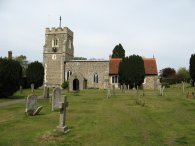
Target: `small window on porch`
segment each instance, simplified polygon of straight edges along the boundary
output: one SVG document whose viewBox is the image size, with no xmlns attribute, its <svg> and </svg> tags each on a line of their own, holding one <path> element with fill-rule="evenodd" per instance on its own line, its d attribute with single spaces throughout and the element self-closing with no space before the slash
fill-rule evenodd
<svg viewBox="0 0 195 146">
<path fill-rule="evenodd" d="M 114 75 L 116 76 L 112 76 L 112 83 L 118 83 L 119 82 L 119 78 L 118 75 Z"/>
</svg>

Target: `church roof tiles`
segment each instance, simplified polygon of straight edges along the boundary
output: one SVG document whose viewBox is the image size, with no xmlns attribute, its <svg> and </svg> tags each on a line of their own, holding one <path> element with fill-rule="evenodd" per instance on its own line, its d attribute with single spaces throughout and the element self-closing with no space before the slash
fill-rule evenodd
<svg viewBox="0 0 195 146">
<path fill-rule="evenodd" d="M 155 58 L 143 58 L 144 62 L 145 74 L 148 75 L 157 75 L 158 73 L 157 69 L 156 60 Z M 117 75 L 119 71 L 119 65 L 122 60 L 121 58 L 112 58 L 109 63 L 109 74 L 112 75 Z"/>
</svg>

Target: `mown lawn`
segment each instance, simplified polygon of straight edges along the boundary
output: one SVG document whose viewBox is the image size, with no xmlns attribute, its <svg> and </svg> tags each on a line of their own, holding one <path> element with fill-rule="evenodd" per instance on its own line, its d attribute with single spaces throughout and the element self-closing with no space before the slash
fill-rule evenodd
<svg viewBox="0 0 195 146">
<path fill-rule="evenodd" d="M 155 146 L 168 145 L 172 146 L 177 145 L 187 145 L 191 146 L 195 145 L 195 99 L 193 100 L 186 99 L 186 94 L 182 94 L 182 91 L 179 85 L 165 90 L 165 96 L 161 97 L 158 91 L 145 91 L 145 96 L 141 97 L 145 102 L 145 106 L 143 106 L 136 104 L 136 91 L 131 91 L 123 94 L 121 91 L 116 91 L 116 95 L 108 99 L 106 97 L 106 90 L 91 89 L 83 91 L 79 93 L 67 93 L 68 97 L 69 105 L 67 112 L 67 125 L 72 131 L 65 135 L 61 135 L 53 131 L 58 124 L 59 114 L 58 112 L 51 112 L 51 104 L 49 99 L 39 100 L 37 104 L 45 106 L 39 116 L 29 117 L 25 116 L 24 112 L 25 108 L 25 103 L 17 104 L 13 106 L 3 107 L 0 108 L 0 145 L 4 146 L 8 145 L 8 146 L 12 145 L 17 146 L 38 145 L 42 146 L 47 145 L 70 145 L 75 146 L 79 145 L 94 146 L 98 145 L 101 146 L 140 146 L 144 145 L 149 146 Z M 185 92 L 190 91 L 195 91 L 195 88 L 188 87 Z M 140 91 L 138 95 L 142 95 L 142 91 Z"/>
</svg>

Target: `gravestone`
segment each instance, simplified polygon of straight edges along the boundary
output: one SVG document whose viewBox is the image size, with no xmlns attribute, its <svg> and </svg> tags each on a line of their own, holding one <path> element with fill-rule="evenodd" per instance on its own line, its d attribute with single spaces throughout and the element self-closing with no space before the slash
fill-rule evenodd
<svg viewBox="0 0 195 146">
<path fill-rule="evenodd" d="M 115 96 L 115 85 L 112 85 L 113 96 L 114 94 Z"/>
<path fill-rule="evenodd" d="M 107 88 L 107 98 L 111 97 L 111 95 L 110 88 Z"/>
<path fill-rule="evenodd" d="M 164 96 L 164 92 L 165 86 L 161 86 L 160 91 L 160 95 L 163 96 Z"/>
<path fill-rule="evenodd" d="M 46 86 L 44 86 L 43 98 L 49 98 L 49 88 Z"/>
<path fill-rule="evenodd" d="M 57 88 L 54 88 L 52 95 L 52 111 L 59 110 L 59 108 L 61 100 L 61 91 L 60 87 L 55 87 Z"/>
<path fill-rule="evenodd" d="M 66 133 L 70 131 L 66 125 L 66 109 L 68 106 L 67 98 L 66 95 L 62 103 L 61 101 L 59 104 L 60 113 L 59 124 L 57 127 L 57 130 L 60 132 Z"/>
<path fill-rule="evenodd" d="M 195 99 L 195 93 L 193 92 L 188 92 L 186 97 L 189 99 Z"/>
<path fill-rule="evenodd" d="M 137 84 L 136 89 L 136 94 L 138 97 L 139 93 L 139 86 Z"/>
<path fill-rule="evenodd" d="M 120 85 L 120 90 L 123 91 L 123 87 L 124 86 Z"/>
<path fill-rule="evenodd" d="M 20 94 L 24 93 L 23 92 L 23 88 L 24 87 L 20 86 Z"/>
<path fill-rule="evenodd" d="M 33 115 L 34 112 L 37 107 L 37 96 L 33 95 L 31 95 L 27 97 L 26 106 L 26 110 L 25 111 L 27 115 Z"/>
<path fill-rule="evenodd" d="M 182 82 L 182 91 L 183 95 L 185 91 L 185 85 L 183 81 Z"/>
<path fill-rule="evenodd" d="M 34 84 L 32 82 L 31 87 L 31 92 L 34 93 Z"/>
</svg>

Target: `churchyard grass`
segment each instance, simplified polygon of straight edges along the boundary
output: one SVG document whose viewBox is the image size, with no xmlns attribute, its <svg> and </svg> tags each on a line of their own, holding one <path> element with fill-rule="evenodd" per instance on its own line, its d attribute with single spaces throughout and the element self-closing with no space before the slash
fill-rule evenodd
<svg viewBox="0 0 195 146">
<path fill-rule="evenodd" d="M 29 93 L 30 94 L 31 93 L 31 89 L 23 89 L 22 93 L 19 92 L 21 91 L 17 91 L 13 96 L 4 98 L 5 97 L 1 97 L 0 100 L 0 104 L 1 102 L 5 102 L 15 99 L 23 99 L 27 97 Z M 34 95 L 35 94 L 39 96 L 43 95 L 43 90 L 41 89 L 35 89 L 34 91 Z"/>
<path fill-rule="evenodd" d="M 175 85 L 168 89 L 165 89 L 164 96 L 159 96 L 159 91 L 152 91 L 146 90 L 144 97 L 140 96 L 145 101 L 145 105 L 143 106 L 136 104 L 136 91 L 132 91 L 123 93 L 119 90 L 116 90 L 116 95 L 107 99 L 106 90 L 90 89 L 76 93 L 67 93 L 69 105 L 67 112 L 67 118 L 66 125 L 70 127 L 71 131 L 64 135 L 62 135 L 53 131 L 59 123 L 59 112 L 51 112 L 51 104 L 49 99 L 43 99 L 38 101 L 38 105 L 43 105 L 43 109 L 38 116 L 31 116 L 27 117 L 24 113 L 25 109 L 25 103 L 4 107 L 0 107 L 0 145 L 6 146 L 39 145 L 71 145 L 75 146 L 80 145 L 97 146 L 95 145 L 106 146 L 123 146 L 127 145 L 138 146 L 146 145 L 155 146 L 168 145 L 166 146 L 181 145 L 195 145 L 195 99 L 186 99 L 186 93 L 189 91 L 195 91 L 195 89 L 188 86 L 185 90 L 185 94 L 182 93 L 181 85 L 175 86 Z M 142 95 L 142 91 L 139 91 L 139 95 Z"/>
</svg>

